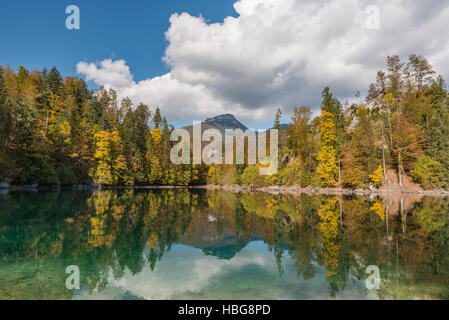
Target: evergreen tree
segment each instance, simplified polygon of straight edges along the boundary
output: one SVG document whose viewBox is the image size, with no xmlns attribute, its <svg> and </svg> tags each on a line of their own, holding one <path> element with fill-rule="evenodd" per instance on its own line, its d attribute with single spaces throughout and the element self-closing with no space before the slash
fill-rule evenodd
<svg viewBox="0 0 449 320">
<path fill-rule="evenodd" d="M 3 76 L 4 74 L 3 68 L 0 65 L 0 145 L 2 148 L 6 148 L 7 140 L 9 135 L 11 119 L 9 109 L 7 105 L 7 90 Z"/>
<path fill-rule="evenodd" d="M 4 73 L 3 69 L 0 65 L 0 180 L 13 176 L 15 169 L 14 162 L 9 152 L 8 143 L 10 139 L 12 127 L 12 121 L 13 121 L 10 108 L 8 102 L 8 94 L 5 82 L 3 77 Z"/>
<path fill-rule="evenodd" d="M 159 128 L 162 122 L 162 118 L 160 109 L 158 107 L 155 112 L 152 119 L 153 124 L 155 128 Z"/>
<path fill-rule="evenodd" d="M 282 112 L 280 108 L 278 108 L 275 116 L 273 127 L 273 129 L 277 129 L 277 130 L 281 131 L 281 125 L 280 121 L 282 116 Z"/>
<path fill-rule="evenodd" d="M 282 169 L 284 167 L 282 150 L 281 145 L 281 136 L 282 134 L 281 125 L 280 121 L 282 116 L 282 112 L 280 108 L 277 108 L 277 112 L 276 112 L 274 121 L 273 125 L 273 129 L 279 130 L 278 131 L 278 154 L 279 164 L 278 168 Z"/>
<path fill-rule="evenodd" d="M 440 78 L 440 84 L 436 84 L 434 88 L 436 92 L 434 96 L 435 102 L 436 103 L 435 112 L 432 117 L 429 135 L 426 146 L 426 154 L 433 158 L 441 164 L 442 176 L 442 183 L 445 188 L 449 188 L 449 110 L 449 106 L 444 88 L 444 82 L 443 83 Z"/>
<path fill-rule="evenodd" d="M 47 84 L 47 87 L 50 92 L 54 94 L 62 94 L 61 89 L 62 91 L 62 77 L 60 73 L 57 69 L 56 67 L 53 67 L 47 75 L 46 74 L 45 80 Z"/>
</svg>

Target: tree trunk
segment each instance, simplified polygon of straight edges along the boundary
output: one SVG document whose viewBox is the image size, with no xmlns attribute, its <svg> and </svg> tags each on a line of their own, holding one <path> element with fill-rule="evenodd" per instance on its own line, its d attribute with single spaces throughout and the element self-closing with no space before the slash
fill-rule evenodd
<svg viewBox="0 0 449 320">
<path fill-rule="evenodd" d="M 405 198 L 401 197 L 400 201 L 400 205 L 401 223 L 404 235 L 406 232 L 407 224 L 406 226 L 407 220 L 407 213 L 404 209 L 404 199 Z"/>
<path fill-rule="evenodd" d="M 45 129 L 45 133 L 47 133 L 48 121 L 48 111 L 47 109 L 46 114 Z"/>
<path fill-rule="evenodd" d="M 399 275 L 399 251 L 398 240 L 398 236 L 396 236 L 396 271 L 398 277 Z"/>
<path fill-rule="evenodd" d="M 388 102 L 387 105 L 387 111 L 388 121 L 389 129 L 390 145 L 392 149 L 393 146 L 392 129 L 391 123 L 390 108 Z"/>
<path fill-rule="evenodd" d="M 390 244 L 389 227 L 389 206 L 387 202 L 385 206 L 386 210 L 386 218 L 385 216 L 386 224 L 387 242 L 387 246 L 388 262 L 390 265 Z"/>
<path fill-rule="evenodd" d="M 398 167 L 399 183 L 401 188 L 403 186 L 402 179 L 403 168 L 402 159 L 402 154 L 400 150 L 401 150 L 401 144 L 399 140 L 400 139 L 399 137 L 401 133 L 400 121 L 400 117 L 397 122 L 397 123 L 399 127 L 397 130 L 399 134 L 398 135 L 398 142 L 397 140 L 398 146 Z M 400 111 L 399 106 L 398 104 L 397 111 L 397 115 L 400 116 Z"/>
<path fill-rule="evenodd" d="M 340 225 L 342 228 L 342 202 L 341 204 L 342 200 L 340 197 L 339 201 L 339 205 L 340 221 Z"/>
<path fill-rule="evenodd" d="M 385 151 L 385 141 L 384 132 L 384 128 L 382 125 L 382 143 L 383 143 L 382 147 L 383 167 L 384 179 L 386 182 L 387 178 L 386 166 Z"/>
<path fill-rule="evenodd" d="M 340 187 L 341 184 L 341 159 L 339 154 L 338 161 L 338 183 Z"/>
</svg>

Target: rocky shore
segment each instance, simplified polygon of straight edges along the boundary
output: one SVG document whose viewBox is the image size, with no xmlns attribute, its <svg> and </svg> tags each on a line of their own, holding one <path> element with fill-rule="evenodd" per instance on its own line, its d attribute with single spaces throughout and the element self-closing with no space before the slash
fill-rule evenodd
<svg viewBox="0 0 449 320">
<path fill-rule="evenodd" d="M 0 189 L 5 190 L 26 191 L 49 190 L 57 190 L 61 189 L 70 190 L 94 190 L 117 189 L 196 189 L 221 190 L 235 192 L 266 192 L 276 194 L 305 194 L 344 195 L 369 195 L 410 194 L 436 196 L 444 196 L 449 195 L 449 190 L 440 189 L 434 190 L 424 190 L 420 188 L 416 188 L 400 187 L 396 186 L 392 187 L 382 187 L 378 189 L 350 189 L 338 187 L 330 188 L 322 188 L 309 186 L 305 188 L 297 185 L 289 186 L 282 185 L 278 186 L 257 187 L 251 186 L 229 185 L 214 185 L 192 186 L 102 186 L 97 184 L 62 186 L 58 185 L 44 186 L 39 186 L 38 184 L 20 185 L 11 185 L 5 182 L 0 182 Z"/>
<path fill-rule="evenodd" d="M 249 186 L 229 185 L 209 185 L 202 187 L 211 190 L 221 190 L 237 192 L 267 192 L 277 194 L 324 194 L 333 195 L 346 194 L 365 195 L 378 194 L 382 195 L 391 194 L 408 194 L 427 195 L 440 196 L 449 195 L 449 191 L 441 189 L 435 190 L 410 189 L 404 188 L 391 188 L 369 189 L 350 189 L 335 187 L 337 188 L 321 188 L 309 186 L 304 188 L 299 186 L 280 186 L 258 187 Z"/>
</svg>

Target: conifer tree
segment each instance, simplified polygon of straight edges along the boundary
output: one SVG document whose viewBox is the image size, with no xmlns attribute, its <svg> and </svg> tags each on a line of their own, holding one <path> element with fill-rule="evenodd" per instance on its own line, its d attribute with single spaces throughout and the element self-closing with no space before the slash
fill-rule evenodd
<svg viewBox="0 0 449 320">
<path fill-rule="evenodd" d="M 426 154 L 440 163 L 442 172 L 441 179 L 442 184 L 445 188 L 449 188 L 449 109 L 449 105 L 447 99 L 447 93 L 444 86 L 444 82 L 441 78 L 438 85 L 436 82 L 434 89 L 436 92 L 434 94 L 435 111 L 432 117 L 429 135 L 426 144 Z"/>
</svg>

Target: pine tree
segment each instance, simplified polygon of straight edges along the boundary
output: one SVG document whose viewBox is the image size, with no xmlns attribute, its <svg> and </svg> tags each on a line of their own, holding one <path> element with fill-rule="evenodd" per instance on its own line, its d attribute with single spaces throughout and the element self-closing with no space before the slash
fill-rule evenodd
<svg viewBox="0 0 449 320">
<path fill-rule="evenodd" d="M 276 129 L 280 131 L 281 130 L 281 126 L 280 119 L 281 121 L 282 112 L 280 108 L 278 108 L 276 113 L 274 122 L 273 127 L 273 129 Z"/>
<path fill-rule="evenodd" d="M 11 117 L 9 108 L 7 104 L 7 94 L 8 94 L 5 82 L 3 77 L 4 73 L 3 69 L 0 65 L 0 146 L 5 149 L 7 145 L 7 141 L 9 137 L 11 122 Z"/>
<path fill-rule="evenodd" d="M 2 106 L 6 103 L 7 95 L 7 90 L 4 79 L 4 72 L 2 67 L 0 65 L 0 105 Z"/>
<path fill-rule="evenodd" d="M 3 77 L 4 73 L 3 69 L 0 65 L 0 181 L 11 176 L 15 170 L 15 166 L 14 161 L 8 151 L 8 143 L 11 138 L 12 128 L 12 120 L 13 122 L 11 111 L 7 100 L 8 98 L 8 93 L 5 82 Z"/>
<path fill-rule="evenodd" d="M 430 132 L 427 141 L 426 154 L 433 158 L 441 164 L 442 176 L 442 183 L 445 188 L 449 187 L 449 114 L 449 105 L 442 103 L 436 106 L 436 110 L 431 121 Z"/>
<path fill-rule="evenodd" d="M 47 86 L 48 89 L 51 93 L 61 95 L 62 93 L 62 85 L 63 85 L 62 81 L 62 77 L 60 73 L 57 69 L 56 67 L 53 67 L 48 74 L 47 74 L 45 79 Z"/>
<path fill-rule="evenodd" d="M 281 125 L 280 121 L 282 116 L 282 112 L 280 108 L 278 108 L 276 113 L 273 125 L 273 129 L 278 130 L 278 156 L 279 162 L 278 169 L 282 169 L 284 166 L 282 150 L 281 145 L 281 137 L 282 133 L 281 129 Z"/>
<path fill-rule="evenodd" d="M 27 80 L 29 76 L 29 72 L 24 66 L 20 65 L 18 68 L 17 77 L 17 82 L 20 84 L 24 84 L 26 80 Z"/>
<path fill-rule="evenodd" d="M 388 72 L 387 77 L 388 82 L 387 87 L 387 93 L 391 93 L 395 99 L 399 98 L 403 86 L 402 79 L 402 72 L 404 65 L 400 60 L 399 55 L 387 56 L 387 68 Z"/>
<path fill-rule="evenodd" d="M 153 124 L 155 128 L 159 128 L 162 122 L 162 118 L 160 109 L 158 107 L 155 112 L 152 119 Z"/>
</svg>

